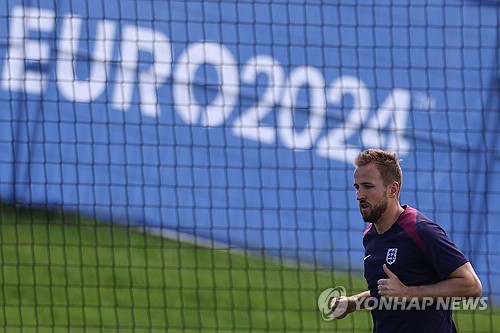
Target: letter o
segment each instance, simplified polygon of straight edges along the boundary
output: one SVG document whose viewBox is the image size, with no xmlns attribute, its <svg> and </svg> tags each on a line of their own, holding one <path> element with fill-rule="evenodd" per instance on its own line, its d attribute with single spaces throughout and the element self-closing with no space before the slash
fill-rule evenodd
<svg viewBox="0 0 500 333">
<path fill-rule="evenodd" d="M 200 116 L 202 112 L 202 107 L 196 100 L 194 96 L 193 83 L 198 67 L 204 64 L 208 64 L 213 65 L 217 73 L 220 84 L 220 88 L 218 94 L 210 104 L 206 105 L 206 111 L 201 120 L 201 124 L 205 126 L 218 126 L 222 125 L 231 112 L 238 99 L 239 89 L 239 76 L 238 67 L 232 53 L 223 45 L 211 42 L 198 42 L 192 44 L 180 55 L 173 73 L 173 89 L 174 105 L 179 116 L 188 124 L 198 124 L 200 121 Z"/>
</svg>

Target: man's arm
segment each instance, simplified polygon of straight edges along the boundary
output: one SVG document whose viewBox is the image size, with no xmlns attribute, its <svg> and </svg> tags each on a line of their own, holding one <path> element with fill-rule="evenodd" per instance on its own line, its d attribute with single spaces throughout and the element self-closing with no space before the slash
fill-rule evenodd
<svg viewBox="0 0 500 333">
<path fill-rule="evenodd" d="M 354 301 L 359 304 L 361 304 L 361 302 L 363 306 L 360 308 L 364 308 L 364 304 L 366 299 L 370 298 L 370 291 L 368 290 L 366 291 L 365 291 L 356 295 L 354 295 L 350 297 L 352 301 Z"/>
<path fill-rule="evenodd" d="M 449 275 L 447 279 L 430 285 L 412 286 L 407 286 L 403 284 L 395 274 L 390 271 L 388 267 L 384 263 L 384 270 L 388 277 L 387 279 L 379 279 L 378 284 L 379 294 L 384 297 L 415 298 L 421 299 L 425 297 L 437 298 L 440 297 L 480 297 L 482 292 L 482 285 L 469 261 L 458 268 Z"/>
</svg>

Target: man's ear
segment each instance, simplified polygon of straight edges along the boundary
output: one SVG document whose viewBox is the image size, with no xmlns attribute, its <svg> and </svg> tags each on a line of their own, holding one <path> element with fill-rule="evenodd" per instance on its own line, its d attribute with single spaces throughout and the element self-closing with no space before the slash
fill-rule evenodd
<svg viewBox="0 0 500 333">
<path fill-rule="evenodd" d="M 397 196 L 399 191 L 399 185 L 396 181 L 394 182 L 390 185 L 390 193 L 391 197 Z"/>
</svg>

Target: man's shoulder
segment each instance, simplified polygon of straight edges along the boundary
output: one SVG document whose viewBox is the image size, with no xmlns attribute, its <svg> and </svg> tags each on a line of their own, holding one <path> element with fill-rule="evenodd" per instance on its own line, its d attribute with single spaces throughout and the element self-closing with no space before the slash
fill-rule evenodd
<svg viewBox="0 0 500 333">
<path fill-rule="evenodd" d="M 408 206 L 404 212 L 408 211 L 406 217 L 399 222 L 400 226 L 411 239 L 423 250 L 428 253 L 429 251 L 429 244 L 446 243 L 449 239 L 444 229 L 436 222 L 429 218 L 421 212 Z"/>
<path fill-rule="evenodd" d="M 415 222 L 415 227 L 418 233 L 422 236 L 431 236 L 435 235 L 436 236 L 446 234 L 443 228 L 439 224 L 428 217 L 421 212 L 416 210 Z"/>
<path fill-rule="evenodd" d="M 398 223 L 404 230 L 414 232 L 412 231 L 429 230 L 433 230 L 436 228 L 440 228 L 439 224 L 438 224 L 426 216 L 425 214 L 418 210 L 406 205 L 402 207 L 406 208 L 398 220 Z"/>
<path fill-rule="evenodd" d="M 422 239 L 421 232 L 421 228 L 427 228 L 427 223 L 434 223 L 418 210 L 407 205 L 403 206 L 404 210 L 398 220 L 398 225 L 404 232 L 408 236 L 423 250 L 427 252 Z"/>
</svg>

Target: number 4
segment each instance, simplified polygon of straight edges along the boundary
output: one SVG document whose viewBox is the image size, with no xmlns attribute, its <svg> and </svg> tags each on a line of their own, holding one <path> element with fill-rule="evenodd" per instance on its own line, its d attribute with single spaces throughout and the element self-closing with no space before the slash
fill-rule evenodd
<svg viewBox="0 0 500 333">
<path fill-rule="evenodd" d="M 364 146 L 382 147 L 390 151 L 405 152 L 409 151 L 409 143 L 407 139 L 404 135 L 406 131 L 410 103 L 411 97 L 408 91 L 400 89 L 394 89 L 377 111 L 370 121 L 361 132 L 361 141 Z"/>
</svg>

